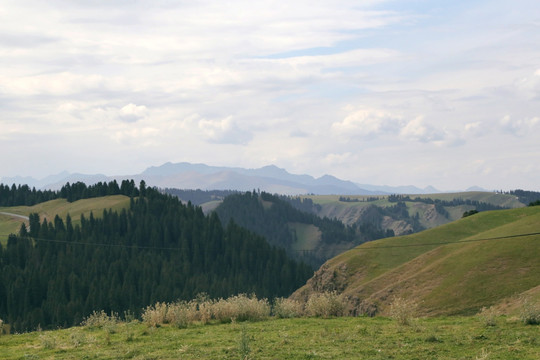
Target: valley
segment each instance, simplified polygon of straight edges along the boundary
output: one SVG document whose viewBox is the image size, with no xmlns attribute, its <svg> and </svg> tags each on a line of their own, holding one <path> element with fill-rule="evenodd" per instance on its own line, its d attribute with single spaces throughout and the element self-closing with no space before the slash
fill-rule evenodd
<svg viewBox="0 0 540 360">
<path fill-rule="evenodd" d="M 214 357 L 227 358 L 272 358 L 278 355 L 272 345 L 277 341 L 288 358 L 342 358 L 345 345 L 352 356 L 413 359 L 417 353 L 426 351 L 444 358 L 489 356 L 493 359 L 518 354 L 521 360 L 538 356 L 535 337 L 536 326 L 523 323 L 524 308 L 530 307 L 532 323 L 540 322 L 540 206 L 528 206 L 515 195 L 482 192 L 424 195 L 330 195 L 280 196 L 262 192 L 213 193 L 207 199 L 216 206 L 204 214 L 203 208 L 146 186 L 142 181 L 139 188 L 102 183 L 90 186 L 77 183 L 56 194 L 58 198 L 30 205 L 5 206 L 0 208 L 2 275 L 0 283 L 0 315 L 4 332 L 23 332 L 27 334 L 0 336 L 8 360 L 34 356 L 41 358 L 72 358 L 81 352 L 93 352 L 96 359 L 117 357 L 120 350 L 128 358 Z M 177 325 L 168 321 L 153 325 L 144 319 L 150 306 L 196 299 L 200 311 L 238 293 L 253 294 L 268 303 L 268 312 L 261 319 L 236 322 L 234 315 L 226 321 L 219 320 L 217 307 L 206 320 L 197 319 Z M 111 325 L 94 328 L 80 326 L 93 312 L 103 310 L 116 319 Z M 282 297 L 299 309 L 293 319 L 280 318 L 275 307 Z M 327 298 L 339 302 L 339 311 L 326 313 L 324 307 L 337 306 L 329 303 L 313 312 L 314 300 Z M 394 309 L 401 300 L 406 298 L 407 324 L 401 326 Z M 157 337 L 171 341 L 176 346 L 161 345 Z M 489 320 L 497 325 L 486 325 L 485 309 L 489 309 Z M 311 262 L 311 270 L 297 261 Z M 517 344 L 518 335 L 529 340 Z M 212 347 L 204 341 L 212 337 Z M 195 192 L 201 200 L 207 195 Z M 66 329 L 51 331 L 52 326 Z"/>
</svg>

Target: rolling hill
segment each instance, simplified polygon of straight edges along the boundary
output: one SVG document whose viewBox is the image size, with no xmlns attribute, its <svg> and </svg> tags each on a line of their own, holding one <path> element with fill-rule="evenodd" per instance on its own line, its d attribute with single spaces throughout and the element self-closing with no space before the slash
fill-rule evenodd
<svg viewBox="0 0 540 360">
<path fill-rule="evenodd" d="M 71 216 L 74 224 L 79 222 L 81 214 L 87 217 L 92 213 L 98 218 L 105 210 L 112 209 L 114 212 L 129 207 L 129 197 L 122 195 L 114 195 L 99 198 L 83 199 L 71 203 L 64 199 L 57 199 L 29 206 L 0 207 L 0 213 L 14 214 L 28 217 L 31 213 L 36 213 L 43 219 L 52 220 L 57 215 L 64 219 L 68 213 Z M 22 222 L 28 224 L 28 220 L 23 220 L 22 218 L 4 214 L 0 214 L 0 241 L 6 241 L 10 233 L 18 233 Z"/>
<path fill-rule="evenodd" d="M 491 306 L 510 301 L 527 292 L 534 292 L 540 283 L 540 207 L 527 207 L 516 209 L 484 212 L 444 225 L 412 235 L 383 239 L 361 245 L 326 262 L 307 283 L 293 294 L 293 298 L 304 299 L 313 292 L 336 291 L 342 294 L 347 300 L 349 311 L 354 314 L 387 314 L 389 306 L 396 297 L 408 298 L 418 303 L 420 315 L 438 315 L 473 314 L 485 306 Z"/>
<path fill-rule="evenodd" d="M 310 210 L 320 217 L 326 217 L 340 220 L 346 225 L 360 224 L 367 222 L 374 223 L 383 230 L 391 230 L 397 235 L 403 235 L 414 232 L 418 229 L 430 229 L 460 219 L 464 212 L 476 209 L 480 211 L 507 208 L 517 208 L 525 206 L 515 195 L 475 191 L 474 192 L 444 193 L 421 195 L 385 195 L 369 196 L 311 195 L 301 196 L 302 199 L 309 199 L 316 205 Z M 401 212 L 398 217 L 391 212 L 385 212 L 384 209 L 389 209 L 399 202 L 403 203 L 406 208 L 406 213 Z M 378 215 L 374 210 L 378 208 Z"/>
<path fill-rule="evenodd" d="M 10 226 L 16 231 L 0 244 L 0 318 L 16 332 L 27 331 L 38 328 L 55 328 L 75 325 L 94 311 L 140 314 L 143 308 L 157 302 L 168 302 L 192 299 L 202 292 L 215 299 L 241 293 L 251 293 L 270 298 L 289 295 L 312 275 L 312 269 L 289 258 L 284 251 L 268 244 L 265 239 L 233 223 L 223 226 L 216 214 L 204 215 L 201 209 L 190 204 L 183 204 L 175 197 L 163 194 L 153 188 L 147 188 L 142 181 L 140 187 L 131 189 L 134 196 L 117 195 L 99 196 L 111 189 L 123 192 L 114 182 L 88 187 L 77 184 L 65 187 L 56 195 L 61 197 L 31 206 L 12 206 L 1 209 L 7 214 L 0 221 L 0 227 L 6 232 Z M 13 199 L 23 199 L 28 189 L 13 189 Z M 26 221 L 15 215 L 29 216 L 28 226 L 20 227 Z"/>
</svg>

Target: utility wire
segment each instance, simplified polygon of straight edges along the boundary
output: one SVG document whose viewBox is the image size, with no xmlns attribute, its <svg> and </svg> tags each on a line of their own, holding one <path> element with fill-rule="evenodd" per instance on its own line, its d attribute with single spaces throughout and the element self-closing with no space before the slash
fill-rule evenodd
<svg viewBox="0 0 540 360">
<path fill-rule="evenodd" d="M 441 242 L 433 243 L 410 244 L 396 245 L 388 245 L 367 247 L 341 248 L 344 250 L 372 250 L 383 249 L 400 248 L 443 245 L 454 244 L 472 243 L 473 242 L 490 241 L 506 239 L 540 235 L 540 232 L 530 233 L 495 237 L 478 239 L 474 239 L 458 241 Z M 116 244 L 96 243 L 62 240 L 27 237 L 30 239 L 37 241 L 54 243 L 58 243 L 78 245 L 113 247 L 133 249 L 160 250 L 180 250 L 180 248 L 143 246 L 134 245 Z M 300 249 L 295 251 L 299 252 L 303 251 L 305 252 L 314 251 L 311 249 Z M 0 234 L 0 236 L 8 236 L 10 235 Z M 16 235 L 18 239 L 20 237 Z"/>
<path fill-rule="evenodd" d="M 96 243 L 76 241 L 61 240 L 53 239 L 48 239 L 32 237 L 28 236 L 27 239 L 43 242 L 69 244 L 79 245 L 96 246 L 111 247 L 133 249 L 158 250 L 180 250 L 180 248 L 166 247 L 139 246 L 137 245 L 114 244 L 100 243 Z M 5 235 L 0 234 L 0 236 L 10 236 L 3 234 Z M 21 238 L 20 236 L 16 235 L 17 238 Z"/>
<path fill-rule="evenodd" d="M 469 243 L 473 242 L 488 241 L 498 240 L 512 238 L 532 236 L 536 235 L 540 235 L 540 232 L 534 232 L 536 233 L 531 233 L 505 236 L 489 238 L 478 239 L 474 239 L 458 241 L 443 242 L 431 243 L 409 244 L 397 245 L 389 245 L 366 247 L 361 248 L 357 246 L 352 248 L 340 248 L 347 250 L 375 250 L 379 249 L 400 248 L 412 247 L 431 246 L 439 245 L 456 244 Z M 313 250 L 304 250 L 300 249 L 294 251 L 315 251 Z"/>
</svg>

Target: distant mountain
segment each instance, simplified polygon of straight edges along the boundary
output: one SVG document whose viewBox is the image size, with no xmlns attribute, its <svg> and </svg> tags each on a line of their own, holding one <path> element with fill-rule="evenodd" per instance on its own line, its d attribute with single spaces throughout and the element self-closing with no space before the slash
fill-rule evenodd
<svg viewBox="0 0 540 360">
<path fill-rule="evenodd" d="M 344 195 L 416 194 L 437 193 L 437 189 L 430 187 L 422 189 L 412 186 L 393 187 L 389 186 L 362 185 L 327 175 L 317 178 L 307 175 L 292 174 L 283 169 L 273 165 L 255 169 L 248 169 L 236 167 L 225 167 L 211 166 L 204 164 L 193 164 L 185 162 L 177 163 L 168 162 L 160 166 L 151 166 L 139 174 L 131 175 L 107 176 L 100 174 L 72 174 L 65 172 L 39 180 L 27 177 L 2 178 L 1 182 L 5 184 L 27 184 L 33 188 L 58 190 L 67 182 L 73 183 L 79 181 L 89 184 L 118 180 L 133 179 L 137 182 L 144 179 L 148 185 L 166 188 L 213 190 L 227 190 L 250 191 L 256 189 L 267 192 L 286 195 L 309 194 L 323 195 L 327 194 Z"/>
</svg>

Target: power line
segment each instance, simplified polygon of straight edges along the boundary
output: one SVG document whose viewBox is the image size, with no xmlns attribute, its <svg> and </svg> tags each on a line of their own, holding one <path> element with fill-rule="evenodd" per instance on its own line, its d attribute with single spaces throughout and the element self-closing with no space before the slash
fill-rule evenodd
<svg viewBox="0 0 540 360">
<path fill-rule="evenodd" d="M 132 249 L 159 250 L 180 250 L 180 248 L 166 247 L 139 246 L 137 245 L 115 244 L 85 242 L 77 241 L 60 240 L 54 239 L 46 239 L 42 238 L 28 237 L 28 239 L 43 242 L 55 243 L 68 244 L 78 245 L 97 246 L 110 247 Z M 4 234 L 0 234 L 0 236 L 10 236 Z M 22 237 L 16 235 L 17 239 Z"/>
<path fill-rule="evenodd" d="M 539 232 L 531 233 L 512 235 L 497 237 L 456 241 L 429 243 L 414 244 L 392 245 L 388 245 L 368 247 L 340 248 L 335 248 L 333 249 L 346 250 L 374 250 L 381 249 L 402 248 L 428 246 L 436 246 L 452 244 L 459 244 L 486 241 L 490 241 L 506 239 L 540 235 L 540 231 Z M 28 238 L 37 241 L 54 243 L 71 244 L 76 245 L 97 246 L 123 248 L 132 249 L 159 250 L 169 250 L 174 251 L 180 250 L 180 248 L 174 247 L 163 247 L 143 246 L 119 244 L 95 243 L 63 240 L 49 239 L 30 237 Z M 313 249 L 298 249 L 292 251 L 301 252 L 305 252 L 316 251 Z M 4 236 L 8 237 L 10 235 L 0 234 L 0 236 Z M 14 235 L 18 238 L 20 236 Z"/>
<path fill-rule="evenodd" d="M 379 249 L 402 248 L 410 247 L 433 246 L 439 245 L 458 244 L 476 242 L 485 241 L 489 241 L 529 236 L 540 235 L 540 232 L 534 232 L 536 233 L 531 233 L 505 236 L 488 238 L 457 241 L 442 242 L 432 243 L 408 244 L 398 245 L 387 245 L 379 246 L 365 247 L 341 248 L 347 250 L 375 250 Z M 313 251 L 315 250 L 309 249 L 294 250 L 297 251 Z"/>
</svg>

